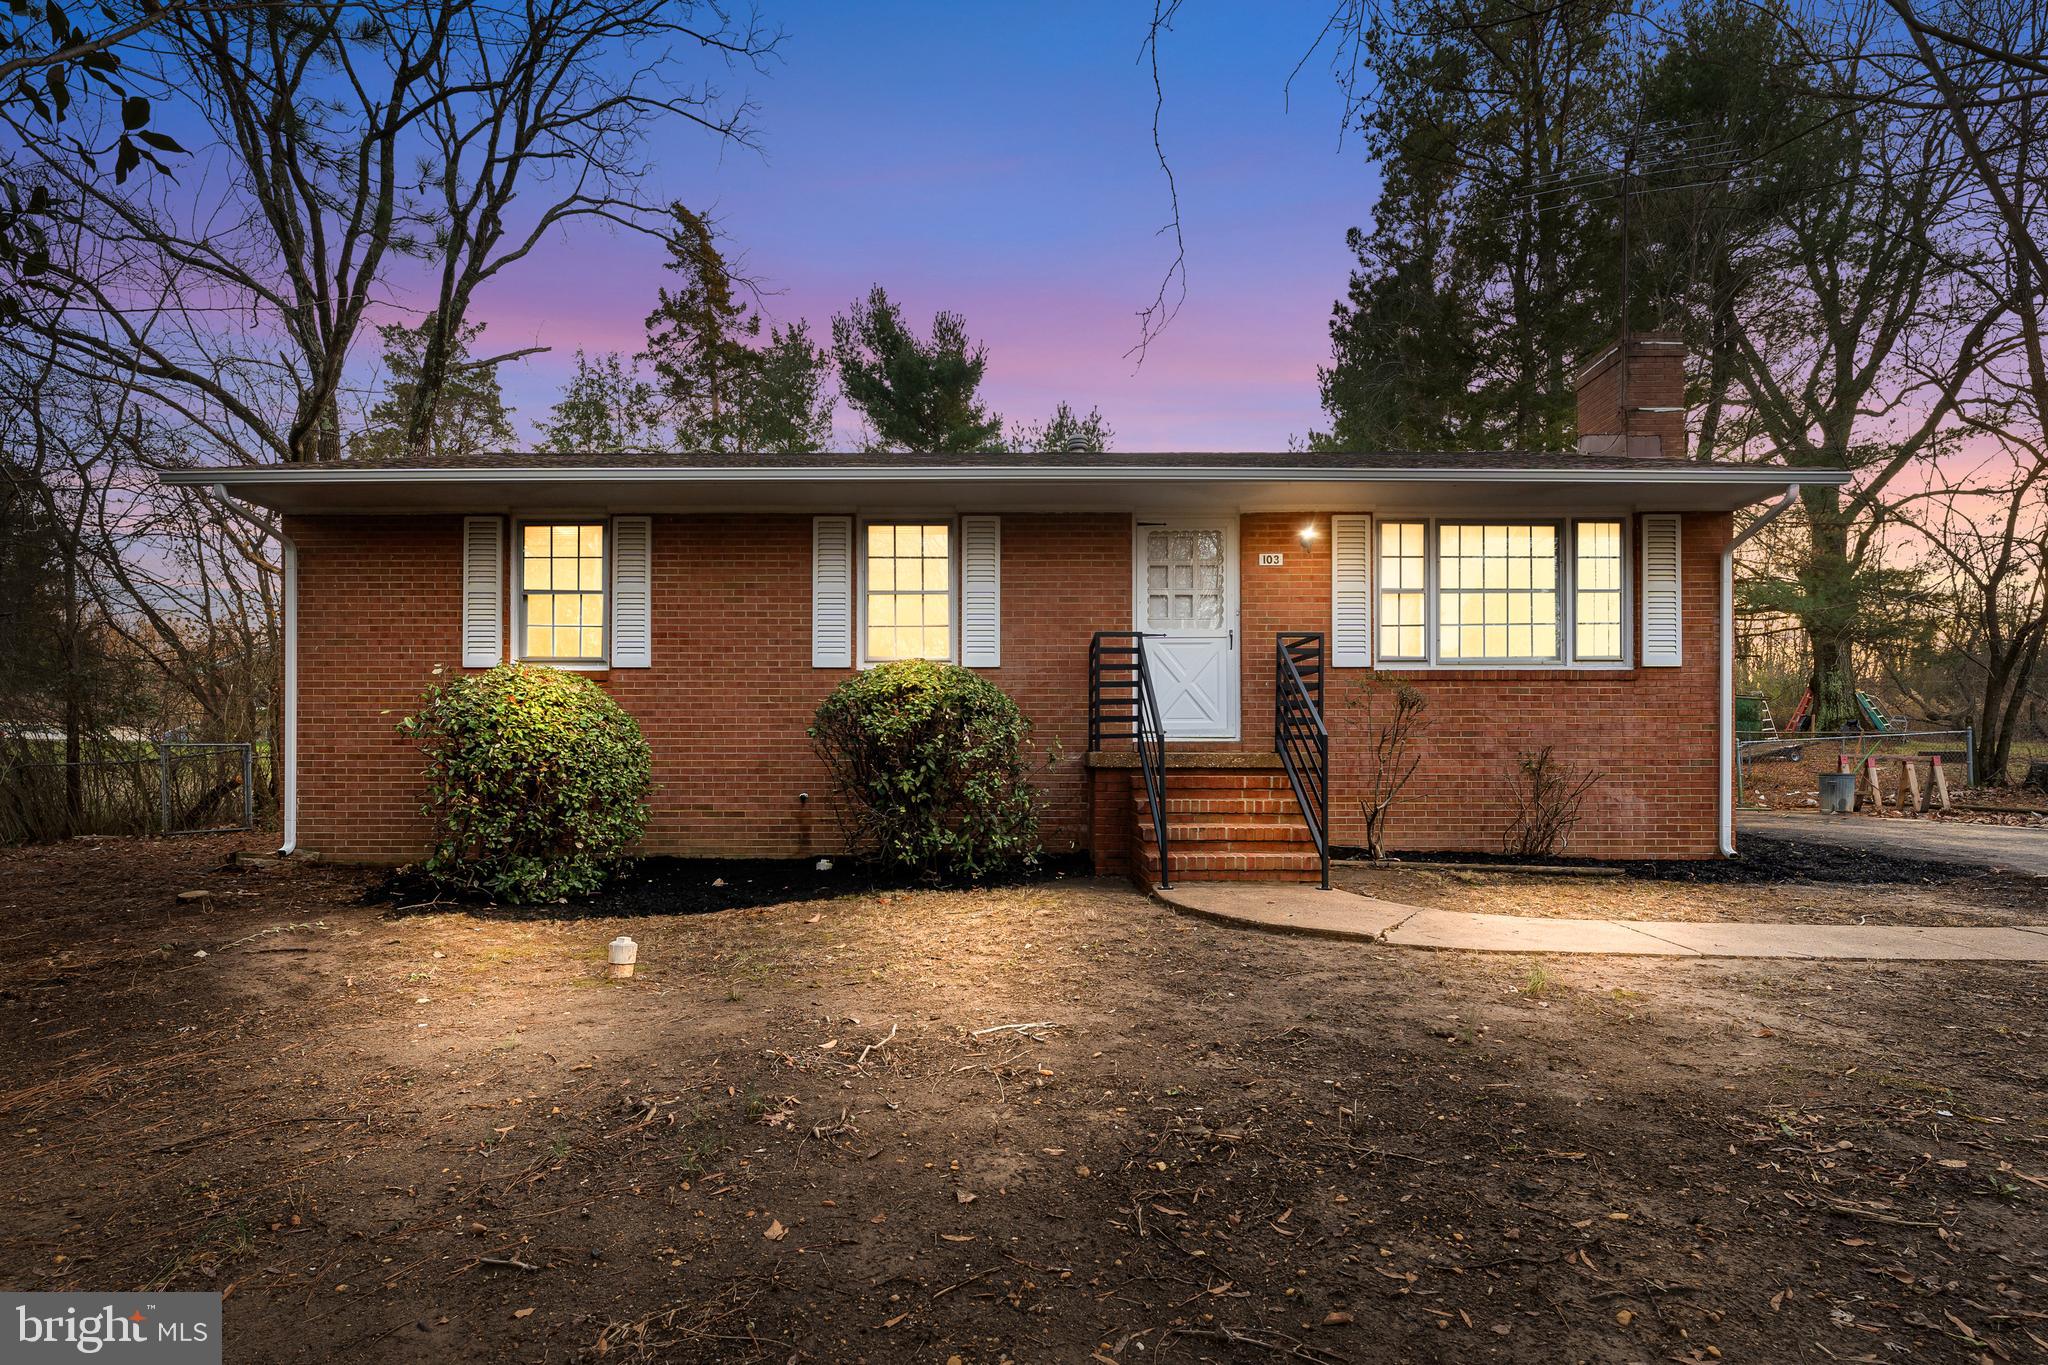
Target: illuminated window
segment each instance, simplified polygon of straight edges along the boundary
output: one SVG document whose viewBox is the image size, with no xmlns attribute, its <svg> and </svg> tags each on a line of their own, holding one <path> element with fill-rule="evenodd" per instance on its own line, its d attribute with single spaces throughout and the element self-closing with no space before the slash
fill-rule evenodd
<svg viewBox="0 0 2048 1365">
<path fill-rule="evenodd" d="M 1408 661 L 1426 659 L 1426 525 L 1421 522 L 1382 522 L 1379 527 L 1379 658 Z"/>
<path fill-rule="evenodd" d="M 866 528 L 864 575 L 865 658 L 871 662 L 917 659 L 947 660 L 952 657 L 953 585 L 950 525 L 944 522 L 870 523 Z"/>
<path fill-rule="evenodd" d="M 519 574 L 523 658 L 546 662 L 600 662 L 604 661 L 606 596 L 604 526 L 597 524 L 531 524 L 521 527 Z"/>
<path fill-rule="evenodd" d="M 1620 661 L 1623 657 L 1623 529 L 1620 521 L 1580 521 L 1575 524 L 1573 623 L 1573 657 L 1587 661 Z"/>
<path fill-rule="evenodd" d="M 1445 524 L 1439 528 L 1438 587 L 1438 659 L 1447 662 L 1556 662 L 1559 657 L 1559 530 L 1554 524 Z"/>
</svg>

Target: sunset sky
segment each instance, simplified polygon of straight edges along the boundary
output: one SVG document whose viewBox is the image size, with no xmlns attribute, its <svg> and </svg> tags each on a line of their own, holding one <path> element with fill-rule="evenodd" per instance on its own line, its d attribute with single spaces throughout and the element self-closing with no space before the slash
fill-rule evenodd
<svg viewBox="0 0 2048 1365">
<path fill-rule="evenodd" d="M 1135 312 L 1149 302 L 1170 259 L 1168 190 L 1151 152 L 1151 73 L 1138 59 L 1151 7 L 1135 3 L 996 7 L 947 3 L 828 4 L 778 0 L 763 11 L 790 36 L 767 76 L 735 71 L 723 83 L 757 101 L 761 153 L 713 146 L 707 135 L 674 129 L 649 193 L 713 212 L 750 273 L 778 292 L 766 301 L 773 321 L 809 318 L 816 334 L 872 283 L 883 283 L 921 330 L 939 307 L 960 311 L 990 352 L 986 397 L 1007 419 L 1042 419 L 1059 399 L 1103 409 L 1121 449 L 1277 449 L 1319 420 L 1314 371 L 1328 351 L 1327 316 L 1347 277 L 1344 229 L 1365 220 L 1376 184 L 1354 137 L 1339 149 L 1339 99 L 1319 54 L 1295 82 L 1289 109 L 1284 84 L 1328 12 L 1312 2 L 1185 10 L 1162 47 L 1163 137 L 1178 178 L 1187 241 L 1188 301 L 1140 367 L 1124 355 L 1139 338 Z M 480 297 L 490 352 L 543 343 L 552 353 L 506 368 L 504 382 L 523 429 L 551 403 L 576 349 L 634 351 L 644 343 L 643 319 L 661 279 L 659 243 L 584 227 Z"/>
</svg>

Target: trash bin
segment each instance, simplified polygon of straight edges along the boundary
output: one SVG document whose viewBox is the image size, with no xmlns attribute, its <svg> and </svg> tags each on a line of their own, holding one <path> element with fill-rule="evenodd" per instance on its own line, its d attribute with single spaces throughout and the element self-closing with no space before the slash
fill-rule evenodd
<svg viewBox="0 0 2048 1365">
<path fill-rule="evenodd" d="M 1819 781 L 1819 803 L 1821 811 L 1828 813 L 1854 813 L 1856 801 L 1856 775 L 1852 773 L 1820 774 Z"/>
</svg>

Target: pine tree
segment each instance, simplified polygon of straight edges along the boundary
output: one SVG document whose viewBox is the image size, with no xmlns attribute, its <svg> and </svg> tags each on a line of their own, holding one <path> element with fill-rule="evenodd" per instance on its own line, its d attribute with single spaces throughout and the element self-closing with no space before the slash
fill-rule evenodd
<svg viewBox="0 0 2048 1365">
<path fill-rule="evenodd" d="M 1073 452 L 1104 452 L 1111 448 L 1114 432 L 1096 407 L 1084 416 L 1078 415 L 1069 403 L 1061 400 L 1050 418 L 1042 423 L 1022 423 L 1013 427 L 1010 448 L 1018 451 L 1048 453 Z"/>
<path fill-rule="evenodd" d="M 799 320 L 787 327 L 771 327 L 769 345 L 754 352 L 749 384 L 737 396 L 732 432 L 738 450 L 774 453 L 804 453 L 824 450 L 832 439 L 835 399 L 826 382 L 833 361 L 829 352 L 811 340 L 807 322 Z"/>
<path fill-rule="evenodd" d="M 678 201 L 669 206 L 674 223 L 666 242 L 669 258 L 664 267 L 678 278 L 675 289 L 660 288 L 656 306 L 646 319 L 648 346 L 645 356 L 654 370 L 677 446 L 684 450 L 729 451 L 745 447 L 736 440 L 736 414 L 744 394 L 755 381 L 760 364 L 751 344 L 760 332 L 761 320 L 733 295 L 733 279 L 715 238 L 713 224 Z"/>
<path fill-rule="evenodd" d="M 1615 59 L 1616 0 L 1591 0 L 1534 14 L 1491 0 L 1403 0 L 1365 39 L 1365 58 L 1379 93 L 1362 120 L 1368 151 L 1381 168 L 1383 189 L 1369 226 L 1348 236 L 1359 262 L 1331 320 L 1332 361 L 1320 378 L 1331 429 L 1310 439 L 1321 448 L 1361 449 L 1391 446 L 1563 448 L 1574 438 L 1573 361 L 1612 336 L 1618 322 L 1618 258 L 1611 204 L 1539 192 L 1585 168 L 1571 158 L 1612 133 L 1624 80 Z"/>
<path fill-rule="evenodd" d="M 825 383 L 831 357 L 811 340 L 805 322 L 770 328 L 767 346 L 759 345 L 763 319 L 735 296 L 734 279 L 711 222 L 679 202 L 672 204 L 667 267 L 677 278 L 676 288 L 659 290 L 657 306 L 647 319 L 648 347 L 644 357 L 652 363 L 675 446 L 689 451 L 802 453 L 822 449 L 831 437 L 834 400 Z"/>
<path fill-rule="evenodd" d="M 640 376 L 637 363 L 612 352 L 593 362 L 580 349 L 576 352 L 575 371 L 551 412 L 551 419 L 538 423 L 544 449 L 562 453 L 596 453 L 644 450 L 654 445 L 658 421 L 655 389 Z"/>
<path fill-rule="evenodd" d="M 986 451 L 1001 448 L 1001 416 L 988 412 L 977 394 L 986 366 L 986 347 L 969 341 L 961 315 L 943 311 L 936 314 L 929 339 L 920 339 L 905 326 L 900 311 L 878 284 L 845 315 L 833 317 L 833 351 L 844 397 L 869 423 L 872 448 L 883 451 L 950 452 Z"/>
<path fill-rule="evenodd" d="M 479 323 L 461 329 L 435 409 L 427 453 L 434 456 L 464 456 L 513 447 L 516 437 L 494 365 L 472 363 L 470 345 L 486 329 Z M 430 317 L 414 328 L 399 322 L 378 327 L 388 379 L 384 395 L 368 414 L 365 428 L 349 439 L 349 456 L 364 459 L 397 458 L 410 455 L 403 431 L 420 382 L 426 335 L 434 320 Z"/>
</svg>

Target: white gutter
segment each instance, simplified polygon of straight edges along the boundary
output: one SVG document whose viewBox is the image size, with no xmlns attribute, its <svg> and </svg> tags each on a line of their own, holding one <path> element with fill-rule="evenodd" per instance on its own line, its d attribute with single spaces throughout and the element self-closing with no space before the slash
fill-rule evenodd
<svg viewBox="0 0 2048 1365">
<path fill-rule="evenodd" d="M 280 531 L 282 582 L 283 725 L 282 810 L 283 838 L 277 853 L 281 856 L 293 854 L 297 843 L 298 807 L 298 634 L 299 614 L 298 601 L 299 571 L 298 552 L 295 543 Z"/>
<path fill-rule="evenodd" d="M 1089 483 L 1122 481 L 1203 482 L 1410 483 L 1416 482 L 1712 485 L 1758 483 L 1776 472 L 1765 467 L 1621 468 L 1435 467 L 1431 468 L 1156 465 L 985 465 L 967 466 L 893 465 L 882 466 L 768 465 L 750 467 L 580 466 L 575 465 L 454 468 L 342 468 L 334 466 L 262 466 L 164 471 L 160 478 L 171 485 L 209 484 L 236 487 L 280 486 L 302 483 L 342 486 L 399 484 L 640 483 L 712 484 L 771 481 L 781 476 L 799 476 L 812 482 L 1006 482 Z M 1850 476 L 1819 470 L 1815 483 L 1843 483 Z"/>
<path fill-rule="evenodd" d="M 1735 856 L 1734 804 L 1735 748 L 1733 705 L 1734 648 L 1733 567 L 1734 552 L 1787 510 L 1800 493 L 1800 485 L 1788 485 L 1782 496 L 1725 546 L 1719 558 L 1719 623 L 1720 641 L 1718 675 L 1719 722 L 1717 816 L 1719 850 L 1723 856 Z"/>
</svg>

